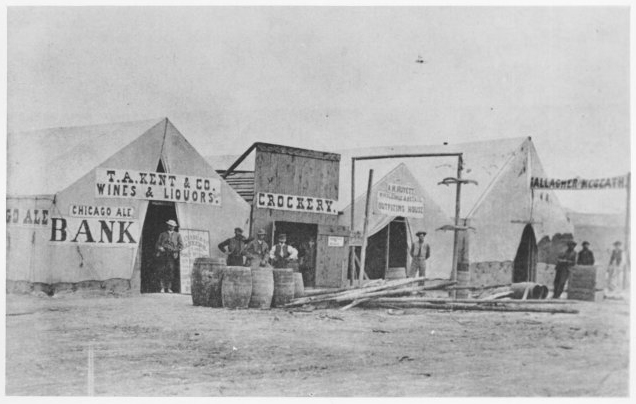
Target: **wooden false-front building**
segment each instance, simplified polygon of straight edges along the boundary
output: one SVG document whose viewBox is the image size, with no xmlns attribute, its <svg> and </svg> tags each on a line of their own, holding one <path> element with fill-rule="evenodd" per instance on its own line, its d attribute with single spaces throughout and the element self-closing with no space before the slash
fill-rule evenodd
<svg viewBox="0 0 636 404">
<path fill-rule="evenodd" d="M 313 258 L 313 273 L 308 277 L 307 286 L 326 287 L 340 287 L 346 285 L 349 229 L 338 225 L 338 214 L 336 207 L 339 190 L 339 175 L 340 155 L 336 154 L 264 143 L 255 143 L 224 172 L 222 176 L 244 199 L 252 205 L 250 233 L 254 238 L 260 229 L 266 230 L 269 245 L 274 244 L 279 234 L 286 234 L 288 243 Z M 254 151 L 254 172 L 234 170 Z M 311 239 L 315 240 L 315 246 L 309 247 Z M 307 254 L 308 247 L 313 249 Z"/>
</svg>

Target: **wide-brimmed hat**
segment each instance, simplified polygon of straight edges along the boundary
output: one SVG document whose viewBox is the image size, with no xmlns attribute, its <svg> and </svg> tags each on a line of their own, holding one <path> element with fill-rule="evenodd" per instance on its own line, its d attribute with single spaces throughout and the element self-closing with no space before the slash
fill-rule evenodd
<svg viewBox="0 0 636 404">
<path fill-rule="evenodd" d="M 612 244 L 616 246 L 618 245 L 622 245 L 621 241 L 617 241 Z"/>
<path fill-rule="evenodd" d="M 590 245 L 591 244 L 587 241 L 583 241 L 582 244 L 582 246 Z"/>
<path fill-rule="evenodd" d="M 426 232 L 421 230 L 421 231 L 416 232 L 416 236 L 419 236 L 421 234 L 425 236 L 427 234 Z"/>
<path fill-rule="evenodd" d="M 257 233 L 257 235 L 266 235 L 266 231 L 264 229 L 260 229 Z"/>
<path fill-rule="evenodd" d="M 570 246 L 576 246 L 577 244 L 577 242 L 571 240 L 567 242 L 567 245 Z"/>
<path fill-rule="evenodd" d="M 286 239 L 286 234 L 282 233 L 278 235 L 278 236 L 279 241 L 281 239 Z"/>
<path fill-rule="evenodd" d="M 238 227 L 237 227 L 233 230 L 236 232 L 238 232 L 242 234 L 243 232 L 242 228 Z"/>
<path fill-rule="evenodd" d="M 170 226 L 178 227 L 176 226 L 178 226 L 176 222 L 173 220 L 169 220 L 165 223 L 168 224 Z"/>
</svg>

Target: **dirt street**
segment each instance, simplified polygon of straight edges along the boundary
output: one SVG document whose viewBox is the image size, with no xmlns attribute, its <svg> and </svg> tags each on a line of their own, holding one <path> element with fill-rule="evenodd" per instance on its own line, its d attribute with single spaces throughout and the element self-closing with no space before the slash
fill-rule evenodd
<svg viewBox="0 0 636 404">
<path fill-rule="evenodd" d="M 123 297 L 70 294 L 57 297 L 7 295 L 6 340 L 6 395 L 20 395 L 193 396 L 616 396 L 627 396 L 629 363 L 629 302 L 609 299 L 601 303 L 578 302 L 566 306 L 581 309 L 579 314 L 452 312 L 417 309 L 393 312 L 386 309 L 316 310 L 312 312 L 295 312 L 279 309 L 234 311 L 193 306 L 190 296 L 154 294 Z"/>
</svg>

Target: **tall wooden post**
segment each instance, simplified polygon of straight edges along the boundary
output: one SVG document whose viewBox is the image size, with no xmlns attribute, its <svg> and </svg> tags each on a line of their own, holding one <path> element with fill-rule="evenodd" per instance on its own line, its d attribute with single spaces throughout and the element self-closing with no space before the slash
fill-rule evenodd
<svg viewBox="0 0 636 404">
<path fill-rule="evenodd" d="M 350 230 L 353 236 L 355 230 L 354 223 L 355 195 L 355 158 L 352 158 L 351 181 L 351 205 Z M 350 247 L 350 257 L 349 274 L 350 284 L 354 285 L 356 261 L 355 244 Z"/>
<path fill-rule="evenodd" d="M 628 285 L 629 276 L 631 271 L 630 266 L 630 217 L 631 211 L 630 207 L 631 199 L 631 171 L 627 175 L 627 183 L 626 187 L 627 193 L 626 218 L 625 227 L 625 264 L 623 274 L 623 289 L 627 289 Z"/>
<path fill-rule="evenodd" d="M 455 218 L 454 239 L 453 244 L 452 270 L 451 281 L 457 281 L 457 270 L 458 264 L 459 246 L 458 227 L 460 223 L 461 195 L 461 178 L 463 167 L 463 159 L 461 153 L 458 157 L 457 174 L 456 195 Z M 456 291 L 452 291 L 452 297 L 456 299 Z"/>
<path fill-rule="evenodd" d="M 358 281 L 358 285 L 361 285 L 364 275 L 366 255 L 367 240 L 368 226 L 368 219 L 370 207 L 371 197 L 371 192 L 373 181 L 373 174 L 374 170 L 370 168 L 369 175 L 368 186 L 366 196 L 366 202 L 364 218 L 364 222 L 362 239 L 361 256 L 360 268 Z"/>
<path fill-rule="evenodd" d="M 385 256 L 385 279 L 387 271 L 388 273 L 390 254 L 390 237 L 391 223 L 390 221 L 387 227 L 386 247 Z"/>
</svg>

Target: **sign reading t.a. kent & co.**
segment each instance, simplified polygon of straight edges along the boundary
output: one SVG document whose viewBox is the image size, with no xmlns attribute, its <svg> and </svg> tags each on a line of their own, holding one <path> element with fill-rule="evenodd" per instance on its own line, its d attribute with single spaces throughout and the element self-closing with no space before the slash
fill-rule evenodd
<svg viewBox="0 0 636 404">
<path fill-rule="evenodd" d="M 312 213 L 327 214 L 337 215 L 338 213 L 334 206 L 336 201 L 330 199 L 314 197 L 300 196 L 273 193 L 259 192 L 256 198 L 256 206 L 259 208 L 281 210 Z"/>
<path fill-rule="evenodd" d="M 121 169 L 97 168 L 96 173 L 95 196 L 99 198 L 112 198 L 139 199 L 174 202 L 203 204 L 215 206 L 221 206 L 221 184 L 220 179 L 153 172 L 144 172 Z"/>
<path fill-rule="evenodd" d="M 617 189 L 626 188 L 628 184 L 628 176 L 626 175 L 619 176 L 593 179 L 572 178 L 568 179 L 553 179 L 534 177 L 531 178 L 531 188 L 538 189 L 571 190 L 590 190 Z"/>
<path fill-rule="evenodd" d="M 424 207 L 423 198 L 417 194 L 416 189 L 412 186 L 397 184 L 392 184 L 388 183 L 385 189 L 377 191 L 377 211 L 381 214 L 393 216 L 402 216 L 420 218 L 424 218 Z"/>
</svg>

